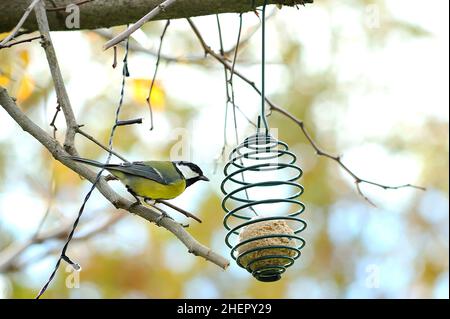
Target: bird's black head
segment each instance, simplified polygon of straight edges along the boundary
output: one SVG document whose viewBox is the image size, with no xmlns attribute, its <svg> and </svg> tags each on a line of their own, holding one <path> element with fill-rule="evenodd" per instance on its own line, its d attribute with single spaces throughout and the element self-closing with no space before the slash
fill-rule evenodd
<svg viewBox="0 0 450 319">
<path fill-rule="evenodd" d="M 193 163 L 185 161 L 177 161 L 173 163 L 175 164 L 175 166 L 184 178 L 185 178 L 186 182 L 186 187 L 190 186 L 191 185 L 200 180 L 206 181 L 210 181 L 209 180 L 206 176 L 204 176 L 202 171 L 200 167 Z"/>
</svg>

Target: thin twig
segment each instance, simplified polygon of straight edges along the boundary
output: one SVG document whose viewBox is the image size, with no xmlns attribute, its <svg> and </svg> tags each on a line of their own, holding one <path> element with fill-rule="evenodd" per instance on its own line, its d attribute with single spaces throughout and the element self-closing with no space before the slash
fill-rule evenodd
<svg viewBox="0 0 450 319">
<path fill-rule="evenodd" d="M 105 146 L 92 136 L 81 129 L 81 125 L 78 129 L 77 127 L 77 133 L 83 136 L 97 145 L 106 151 L 111 153 L 120 159 L 125 162 L 129 162 L 128 160 L 116 152 L 117 151 L 111 150 Z"/>
<path fill-rule="evenodd" d="M 35 37 L 25 38 L 27 39 L 18 40 L 14 42 L 6 44 L 7 45 L 0 46 L 0 49 L 9 48 L 10 48 L 17 45 L 34 41 L 34 40 L 41 39 L 41 36 L 33 36 Z"/>
<path fill-rule="evenodd" d="M 50 194 L 48 194 L 47 208 L 36 229 L 33 233 L 25 243 L 16 244 L 12 244 L 8 246 L 0 252 L 0 273 L 14 267 L 13 266 L 14 261 L 30 247 L 34 244 L 41 241 L 41 237 L 40 233 L 42 228 L 50 213 L 54 197 L 55 190 L 54 177 L 54 171 L 52 171 L 52 175 L 50 179 Z"/>
<path fill-rule="evenodd" d="M 235 97 L 233 81 L 233 77 L 235 72 L 235 67 L 239 50 L 239 46 L 241 37 L 242 30 L 243 20 L 242 14 L 240 14 L 239 19 L 239 25 L 238 34 L 235 47 L 231 70 L 230 71 L 230 77 L 227 81 L 230 87 L 231 97 L 231 101 L 233 108 L 234 130 L 235 128 L 235 141 L 237 145 L 239 142 L 238 130 L 237 123 L 236 108 Z M 225 65 L 224 68 L 226 69 Z"/>
<path fill-rule="evenodd" d="M 228 68 L 224 67 L 225 91 L 226 95 L 225 106 L 224 123 L 223 132 L 223 145 L 221 149 L 221 152 L 217 159 L 215 160 L 214 173 L 216 173 L 219 161 L 223 159 L 225 152 L 227 144 L 228 146 L 227 134 L 228 112 L 228 106 L 231 99 L 229 90 L 228 79 Z M 224 50 L 222 33 L 221 28 L 220 19 L 218 14 L 216 14 L 216 18 L 220 47 L 220 53 L 224 58 Z"/>
<path fill-rule="evenodd" d="M 357 191 L 368 202 L 373 205 L 373 204 L 362 192 L 358 184 L 365 183 L 385 189 L 414 188 L 421 190 L 426 190 L 425 187 L 408 184 L 393 186 L 385 185 L 360 178 L 349 169 L 346 165 L 342 163 L 340 156 L 334 156 L 325 152 L 317 146 L 317 144 L 308 133 L 303 122 L 282 108 L 276 105 L 270 99 L 266 97 L 265 100 L 270 107 L 270 111 L 277 111 L 297 124 L 308 141 L 315 150 L 317 155 L 326 157 L 335 161 L 355 180 Z M 229 64 L 227 60 L 213 50 L 206 42 L 198 29 L 192 20 L 188 17 L 188 21 L 193 31 L 200 43 L 205 53 L 210 55 L 223 65 L 230 70 L 234 67 Z M 237 70 L 235 68 L 233 73 L 249 85 L 261 96 L 261 92 L 254 82 L 249 79 Z"/>
<path fill-rule="evenodd" d="M 386 190 L 388 189 L 413 188 L 425 191 L 427 188 L 410 184 L 394 186 L 386 185 L 378 183 L 365 179 L 363 179 L 358 176 L 346 165 L 342 161 L 342 156 L 335 156 L 322 150 L 318 145 L 312 138 L 305 126 L 304 122 L 298 119 L 293 115 L 287 111 L 273 104 L 270 104 L 271 110 L 276 111 L 288 118 L 298 125 L 311 146 L 312 146 L 318 156 L 322 156 L 330 159 L 334 161 L 345 171 L 354 179 L 357 190 L 360 195 L 368 202 L 372 205 L 377 206 L 361 191 L 360 184 L 364 183 L 368 184 L 382 188 Z"/>
<path fill-rule="evenodd" d="M 233 66 L 224 58 L 219 54 L 214 51 L 205 41 L 203 37 L 198 29 L 192 20 L 189 17 L 187 20 L 200 43 L 206 55 L 210 55 L 228 69 L 231 70 L 233 69 Z M 234 68 L 233 73 L 247 83 L 259 94 L 261 94 L 260 90 L 259 90 L 254 82 L 250 80 L 237 70 Z M 266 99 L 266 103 L 271 103 L 267 97 Z"/>
<path fill-rule="evenodd" d="M 113 62 L 112 67 L 115 69 L 117 65 L 117 46 L 114 46 L 113 49 Z"/>
<path fill-rule="evenodd" d="M 122 120 L 118 120 L 115 125 L 116 126 L 125 126 L 137 124 L 142 124 L 143 119 L 141 118 L 135 118 L 137 119 Z"/>
<path fill-rule="evenodd" d="M 152 131 L 154 127 L 153 113 L 151 101 L 151 98 L 159 66 L 161 57 L 162 46 L 165 35 L 168 28 L 170 24 L 170 20 L 167 20 L 166 24 L 160 37 L 160 42 L 157 54 L 157 59 L 156 61 L 154 73 L 151 82 L 147 99 L 146 100 L 149 109 L 150 119 L 150 131 Z"/>
<path fill-rule="evenodd" d="M 59 103 L 58 102 L 56 108 L 55 113 L 50 124 L 49 124 L 52 128 L 53 126 L 53 138 L 56 138 L 56 131 L 58 130 L 55 123 L 58 115 L 61 110 L 61 107 Z"/>
<path fill-rule="evenodd" d="M 241 49 L 245 47 L 248 42 L 249 42 L 259 29 L 261 25 L 262 24 L 258 23 L 246 30 L 242 37 L 242 38 L 239 43 L 236 43 L 231 47 L 228 50 L 224 51 L 224 56 L 227 57 L 235 52 L 236 46 L 238 45 Z M 278 9 L 274 9 L 271 13 L 267 15 L 266 20 L 266 21 L 275 16 Z"/>
<path fill-rule="evenodd" d="M 45 251 L 44 253 L 32 257 L 32 258 L 20 263 L 17 260 L 30 248 L 35 245 L 38 245 L 53 240 L 64 240 L 69 233 L 72 227 L 72 223 L 68 223 L 65 225 L 61 225 L 51 230 L 43 232 L 23 243 L 15 244 L 0 253 L 0 272 L 13 271 L 20 269 L 38 260 L 41 260 L 50 254 L 57 251 L 57 248 Z M 73 241 L 78 242 L 87 240 L 98 234 L 103 232 L 115 224 L 126 216 L 125 214 L 115 214 L 99 225 L 98 222 L 91 222 L 97 226 L 94 227 L 89 231 L 79 236 L 74 236 Z M 85 228 L 91 228 L 89 224 Z"/>
<path fill-rule="evenodd" d="M 162 53 L 161 52 L 160 59 L 168 63 L 193 64 L 209 67 L 212 65 L 208 61 L 204 55 L 196 55 L 174 56 Z M 154 57 L 158 57 L 158 51 L 154 50 L 148 48 L 135 41 L 129 43 L 129 47 L 130 51 L 143 53 Z M 106 39 L 112 39 L 115 37 L 113 33 L 103 29 L 99 29 L 96 30 L 89 31 L 100 36 Z M 254 61 L 244 61 L 240 60 L 240 64 L 249 64 L 251 65 L 255 63 Z M 123 41 L 114 47 L 123 46 Z M 224 52 L 227 57 L 231 49 Z M 234 52 L 234 45 L 233 50 Z"/>
<path fill-rule="evenodd" d="M 55 196 L 56 191 L 55 176 L 54 161 L 52 161 L 52 171 L 50 179 L 49 191 L 48 198 L 47 208 L 45 213 L 37 227 L 32 237 L 30 238 L 34 239 L 38 237 L 49 215 L 52 207 Z"/>
<path fill-rule="evenodd" d="M 187 217 L 189 217 L 199 222 L 200 223 L 202 223 L 202 220 L 196 216 L 181 208 L 174 205 L 167 201 L 163 200 L 157 200 L 157 202 L 161 203 L 179 212 Z"/>
<path fill-rule="evenodd" d="M 182 57 L 169 56 L 161 53 L 159 56 L 163 60 L 167 62 L 180 63 L 191 63 L 204 64 L 204 56 Z M 130 51 L 140 52 L 154 57 L 158 57 L 158 52 L 149 49 L 144 47 L 137 42 L 130 42 L 129 47 Z M 90 31 L 106 39 L 111 40 L 116 36 L 112 32 L 102 29 L 97 30 Z M 117 44 L 123 47 L 123 42 Z M 115 49 L 118 46 L 114 46 Z"/>
<path fill-rule="evenodd" d="M 14 28 L 9 35 L 0 42 L 0 48 L 2 47 L 12 39 L 16 36 L 20 29 L 27 19 L 29 15 L 36 5 L 37 3 L 41 1 L 42 0 L 33 0 L 32 2 L 26 10 L 22 17 Z"/>
<path fill-rule="evenodd" d="M 104 45 L 104 51 L 124 40 L 137 30 L 143 26 L 144 24 L 152 19 L 175 3 L 178 0 L 167 0 L 157 6 L 143 17 L 134 24 L 132 25 L 126 30 L 115 37 L 109 41 Z"/>
</svg>

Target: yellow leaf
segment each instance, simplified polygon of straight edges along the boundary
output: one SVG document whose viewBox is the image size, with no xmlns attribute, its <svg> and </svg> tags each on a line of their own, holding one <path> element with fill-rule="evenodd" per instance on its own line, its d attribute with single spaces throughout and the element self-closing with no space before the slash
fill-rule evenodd
<svg viewBox="0 0 450 319">
<path fill-rule="evenodd" d="M 55 161 L 54 164 L 54 181 L 57 188 L 64 186 L 74 186 L 79 184 L 81 180 L 81 178 L 59 162 Z"/>
<path fill-rule="evenodd" d="M 21 79 L 16 95 L 17 100 L 19 103 L 24 101 L 30 97 L 35 87 L 33 79 L 30 76 L 26 75 Z"/>
<path fill-rule="evenodd" d="M 19 55 L 22 62 L 23 62 L 24 68 L 28 66 L 30 58 L 29 57 L 29 52 L 25 50 L 24 50 L 22 51 L 21 51 Z"/>
<path fill-rule="evenodd" d="M 7 86 L 10 81 L 10 79 L 4 75 L 0 75 L 0 86 Z"/>
<path fill-rule="evenodd" d="M 132 79 L 132 87 L 133 97 L 137 103 L 146 105 L 146 100 L 148 96 L 151 84 L 151 80 L 145 79 Z M 153 110 L 163 110 L 165 106 L 165 93 L 163 87 L 159 81 L 155 81 L 153 87 L 150 101 L 152 106 Z"/>
<path fill-rule="evenodd" d="M 7 37 L 11 32 L 3 32 L 5 33 L 0 33 L 0 41 Z"/>
</svg>

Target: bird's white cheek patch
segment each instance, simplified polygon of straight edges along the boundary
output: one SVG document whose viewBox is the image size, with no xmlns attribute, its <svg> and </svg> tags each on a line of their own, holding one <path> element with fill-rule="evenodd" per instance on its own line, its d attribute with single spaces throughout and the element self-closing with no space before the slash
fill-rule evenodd
<svg viewBox="0 0 450 319">
<path fill-rule="evenodd" d="M 189 166 L 185 165 L 177 165 L 177 167 L 181 172 L 185 178 L 186 179 L 194 178 L 199 176 L 199 174 L 193 171 Z"/>
</svg>

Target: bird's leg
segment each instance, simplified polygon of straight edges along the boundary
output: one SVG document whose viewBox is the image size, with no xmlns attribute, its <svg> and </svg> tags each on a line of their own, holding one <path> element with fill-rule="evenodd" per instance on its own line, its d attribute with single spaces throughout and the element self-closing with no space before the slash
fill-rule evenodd
<svg viewBox="0 0 450 319">
<path fill-rule="evenodd" d="M 106 182 L 114 180 L 118 180 L 117 177 L 113 176 L 115 175 L 110 174 L 105 177 L 105 181 L 108 181 Z"/>
<path fill-rule="evenodd" d="M 130 207 L 134 207 L 142 204 L 140 199 L 137 196 L 131 189 L 127 184 L 126 187 L 126 188 L 129 193 L 136 199 L 136 203 L 135 201 Z"/>
<path fill-rule="evenodd" d="M 144 198 L 144 202 L 159 211 L 161 214 L 154 223 L 158 226 L 160 226 L 160 223 L 163 218 L 169 218 L 173 220 L 173 218 L 160 208 L 156 206 L 157 202 L 157 200 L 153 200 L 149 198 Z M 154 202 L 151 202 L 152 201 Z"/>
<path fill-rule="evenodd" d="M 144 198 L 144 202 L 149 205 L 151 206 L 155 206 L 157 202 L 156 200 L 153 200 L 149 198 Z"/>
<path fill-rule="evenodd" d="M 149 198 L 144 198 L 144 202 L 159 211 L 161 214 L 155 222 L 157 226 L 160 226 L 160 221 L 164 218 L 166 217 L 172 219 L 173 221 L 173 218 L 163 210 L 155 205 L 160 202 L 157 200 L 153 200 Z M 178 223 L 182 226 L 182 227 L 187 228 L 189 227 L 189 224 Z"/>
</svg>

